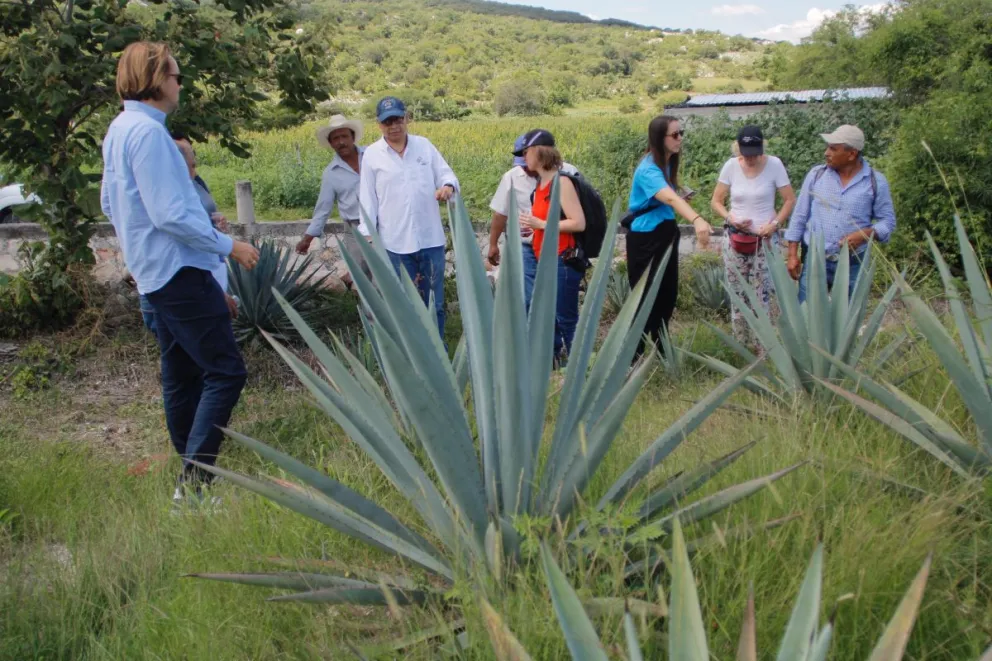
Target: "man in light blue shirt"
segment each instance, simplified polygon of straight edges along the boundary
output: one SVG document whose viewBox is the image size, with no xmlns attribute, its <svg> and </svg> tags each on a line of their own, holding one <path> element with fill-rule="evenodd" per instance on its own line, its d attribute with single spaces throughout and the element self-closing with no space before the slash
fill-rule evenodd
<svg viewBox="0 0 992 661">
<path fill-rule="evenodd" d="M 359 189 L 362 158 L 365 150 L 357 145 L 363 137 L 363 125 L 360 121 L 347 119 L 342 115 L 334 115 L 327 125 L 316 130 L 318 145 L 335 150 L 335 157 L 323 172 L 320 192 L 311 223 L 296 247 L 297 254 L 306 254 L 314 238 L 321 236 L 336 202 L 340 218 L 351 227 L 357 229 L 361 216 L 359 201 Z M 349 255 L 359 264 L 366 275 L 371 276 L 353 233 L 347 230 L 342 237 L 342 244 Z"/>
<path fill-rule="evenodd" d="M 889 185 L 885 176 L 872 168 L 862 156 L 865 140 L 863 132 L 856 126 L 842 125 L 832 133 L 820 135 L 826 143 L 825 164 L 813 168 L 806 177 L 785 235 L 788 246 L 788 270 L 793 278 L 799 280 L 799 302 L 805 301 L 807 277 L 798 253 L 800 241 L 810 248 L 813 232 L 822 238 L 825 250 L 828 287 L 832 285 L 842 244 L 848 245 L 850 252 L 850 271 L 849 294 L 853 291 L 869 239 L 887 243 L 895 229 L 896 221 Z"/>
<path fill-rule="evenodd" d="M 246 369 L 232 331 L 230 314 L 223 291 L 211 273 L 221 257 L 228 256 L 247 269 L 255 268 L 259 252 L 249 244 L 234 240 L 214 229 L 189 176 L 187 165 L 164 125 L 167 114 L 178 108 L 182 77 L 177 63 L 164 43 L 136 42 L 126 48 L 118 64 L 116 86 L 125 108 L 112 122 L 103 143 L 104 170 L 101 196 L 103 210 L 114 225 L 126 264 L 141 294 L 146 296 L 154 311 L 161 358 L 163 397 L 167 426 L 175 449 L 184 461 L 174 499 L 182 502 L 187 486 L 195 500 L 202 498 L 201 487 L 210 482 L 211 475 L 189 461 L 213 465 L 222 440 L 221 428 L 226 426 L 246 380 Z"/>
</svg>

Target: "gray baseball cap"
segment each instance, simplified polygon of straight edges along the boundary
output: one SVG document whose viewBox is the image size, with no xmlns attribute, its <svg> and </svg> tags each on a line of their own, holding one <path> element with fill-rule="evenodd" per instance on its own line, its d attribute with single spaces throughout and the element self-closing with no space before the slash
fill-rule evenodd
<svg viewBox="0 0 992 661">
<path fill-rule="evenodd" d="M 863 151 L 865 142 L 864 134 L 861 129 L 853 125 L 842 125 L 831 133 L 827 134 L 821 134 L 821 138 L 828 144 L 842 144 L 850 147 L 860 152 Z"/>
</svg>

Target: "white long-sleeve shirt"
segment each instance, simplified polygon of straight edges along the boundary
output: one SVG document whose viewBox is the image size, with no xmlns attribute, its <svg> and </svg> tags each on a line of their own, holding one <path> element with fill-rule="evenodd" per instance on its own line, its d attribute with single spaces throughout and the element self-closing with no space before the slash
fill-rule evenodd
<svg viewBox="0 0 992 661">
<path fill-rule="evenodd" d="M 359 202 L 367 217 L 360 220 L 359 231 L 366 236 L 371 232 L 366 222 L 375 227 L 388 251 L 398 254 L 411 254 L 423 249 L 444 246 L 446 242 L 435 190 L 449 184 L 459 191 L 459 183 L 453 171 L 433 144 L 423 136 L 409 135 L 406 149 L 402 156 L 390 147 L 383 138 L 366 148 L 362 163 L 359 194 Z"/>
</svg>

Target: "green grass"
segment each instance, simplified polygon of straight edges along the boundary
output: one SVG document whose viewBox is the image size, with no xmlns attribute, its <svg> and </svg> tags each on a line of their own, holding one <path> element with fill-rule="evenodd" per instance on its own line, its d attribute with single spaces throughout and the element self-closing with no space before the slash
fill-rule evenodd
<svg viewBox="0 0 992 661">
<path fill-rule="evenodd" d="M 382 609 L 265 604 L 265 590 L 181 578 L 188 572 L 262 569 L 264 556 L 318 560 L 399 571 L 398 562 L 230 485 L 219 487 L 225 505 L 221 514 L 176 517 L 169 513 L 175 458 L 161 471 L 132 476 L 127 469 L 142 455 L 169 452 L 156 393 L 154 355 L 146 338 L 126 338 L 100 348 L 78 368 L 80 383 L 62 382 L 23 401 L 6 401 L 0 426 L 0 508 L 15 513 L 0 529 L 0 659 L 247 659 L 346 658 L 345 641 L 364 646 L 392 641 L 442 616 L 451 621 L 458 616 L 457 603 L 406 611 L 399 622 Z M 826 544 L 824 604 L 838 602 L 833 659 L 865 658 L 926 554 L 933 550 L 936 560 L 907 659 L 976 659 L 992 630 L 992 493 L 961 483 L 942 467 L 848 406 L 800 404 L 795 411 L 776 409 L 744 392 L 733 397 L 735 408 L 718 411 L 652 476 L 651 483 L 756 439 L 759 445 L 709 485 L 707 493 L 806 459 L 817 460 L 752 499 L 686 532 L 695 537 L 796 513 L 799 518 L 779 529 L 704 547 L 693 561 L 715 658 L 732 658 L 749 583 L 756 587 L 759 645 L 779 638 L 817 538 Z M 248 359 L 254 376 L 232 421 L 233 428 L 280 448 L 366 494 L 407 522 L 416 522 L 413 510 L 331 420 L 309 405 L 307 397 L 270 354 L 252 352 Z M 711 375 L 692 370 L 680 383 L 657 376 L 642 393 L 588 494 L 593 501 L 656 435 L 716 383 Z M 507 623 L 537 659 L 562 658 L 565 649 L 534 554 L 528 553 L 514 577 L 514 592 L 489 595 Z M 615 540 L 602 539 L 596 564 L 567 569 L 584 596 L 629 596 L 655 601 L 665 572 L 642 588 L 622 582 Z M 132 445 L 125 458 L 79 436 L 77 418 L 105 414 L 126 419 Z M 909 389 L 967 431 L 968 421 L 939 370 L 927 370 L 910 380 Z M 100 365 L 118 365 L 128 355 L 131 368 L 114 367 L 99 376 L 101 384 L 118 382 L 134 394 L 123 408 L 95 396 L 84 380 Z M 459 585 L 456 592 L 468 597 L 467 624 L 472 646 L 465 659 L 493 658 L 468 585 Z M 250 473 L 273 471 L 252 455 L 228 443 L 221 463 Z M 859 477 L 852 468 L 920 487 L 931 495 L 914 500 L 876 480 Z M 658 659 L 665 645 L 664 624 L 656 621 L 641 635 L 647 653 Z M 895 376 L 933 361 L 930 352 L 914 348 L 890 368 Z M 596 620 L 606 644 L 622 642 L 618 616 Z M 693 335 L 694 351 L 722 352 L 714 336 L 701 330 Z M 410 659 L 444 658 L 439 647 L 418 645 L 403 654 Z M 73 556 L 66 571 L 53 556 L 63 545 Z M 684 324 L 680 334 L 688 338 L 693 326 Z"/>
</svg>

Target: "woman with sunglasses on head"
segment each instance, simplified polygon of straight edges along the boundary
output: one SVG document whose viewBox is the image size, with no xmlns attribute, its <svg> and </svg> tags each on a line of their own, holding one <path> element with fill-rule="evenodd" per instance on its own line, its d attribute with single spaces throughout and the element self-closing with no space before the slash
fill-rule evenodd
<svg viewBox="0 0 992 661">
<path fill-rule="evenodd" d="M 648 151 L 634 172 L 627 217 L 629 224 L 626 242 L 628 276 L 632 289 L 647 273 L 646 291 L 650 288 L 666 252 L 671 248 L 671 254 L 664 272 L 658 293 L 646 323 L 645 331 L 660 350 L 661 327 L 667 328 L 675 307 L 678 289 L 678 247 L 680 235 L 679 227 L 675 219 L 677 214 L 693 224 L 700 247 L 707 248 L 712 228 L 679 194 L 678 173 L 683 134 L 678 118 L 662 115 L 653 119 L 648 126 Z M 643 341 L 638 348 L 638 357 L 643 351 Z"/>
<path fill-rule="evenodd" d="M 761 304 L 767 311 L 771 312 L 773 287 L 768 269 L 767 259 L 774 249 L 772 240 L 781 225 L 789 216 L 796 200 L 786 169 L 779 158 L 764 154 L 764 140 L 760 126 L 748 125 L 742 127 L 733 146 L 734 156 L 726 162 L 721 170 L 711 201 L 712 210 L 724 219 L 727 230 L 727 240 L 724 247 L 724 263 L 728 284 L 736 294 L 750 306 L 745 284 L 754 289 Z M 734 337 L 744 344 L 759 351 L 758 340 L 735 304 L 731 312 Z M 776 212 L 775 206 L 777 194 L 783 199 L 781 208 Z M 729 194 L 730 211 L 725 205 Z"/>
</svg>

